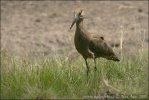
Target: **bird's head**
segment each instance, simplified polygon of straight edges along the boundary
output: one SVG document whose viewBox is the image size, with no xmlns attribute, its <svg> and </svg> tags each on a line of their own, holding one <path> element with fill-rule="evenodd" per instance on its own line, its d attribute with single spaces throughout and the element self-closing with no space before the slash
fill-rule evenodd
<svg viewBox="0 0 149 100">
<path fill-rule="evenodd" d="M 74 19 L 71 26 L 70 25 L 70 30 L 76 22 L 80 22 L 81 21 L 85 18 L 84 15 L 82 8 L 80 11 L 76 12 L 74 12 Z"/>
</svg>

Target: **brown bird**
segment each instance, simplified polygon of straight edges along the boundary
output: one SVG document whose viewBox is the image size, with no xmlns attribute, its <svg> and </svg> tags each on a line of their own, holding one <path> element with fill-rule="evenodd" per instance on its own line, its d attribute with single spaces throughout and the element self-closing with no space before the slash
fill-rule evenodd
<svg viewBox="0 0 149 100">
<path fill-rule="evenodd" d="M 77 13 L 75 13 L 75 17 L 70 28 L 71 29 L 76 22 L 76 28 L 74 40 L 75 46 L 78 52 L 82 55 L 85 60 L 86 65 L 87 69 L 87 77 L 89 72 L 89 67 L 87 61 L 88 58 L 92 58 L 94 59 L 95 67 L 94 66 L 95 72 L 97 68 L 96 67 L 96 58 L 102 57 L 107 59 L 110 60 L 116 61 L 120 61 L 119 59 L 113 51 L 111 46 L 110 48 L 110 44 L 109 46 L 104 39 L 104 37 L 93 34 L 90 33 L 85 30 L 83 26 L 83 21 L 85 17 L 82 13 L 83 10 L 82 10 Z"/>
</svg>

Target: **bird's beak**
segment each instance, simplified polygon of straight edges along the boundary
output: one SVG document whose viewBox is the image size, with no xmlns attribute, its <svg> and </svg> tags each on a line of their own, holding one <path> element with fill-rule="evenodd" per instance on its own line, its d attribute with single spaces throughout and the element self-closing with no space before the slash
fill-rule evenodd
<svg viewBox="0 0 149 100">
<path fill-rule="evenodd" d="M 74 21 L 73 21 L 71 26 L 70 29 L 72 28 L 76 21 L 74 18 Z"/>
</svg>

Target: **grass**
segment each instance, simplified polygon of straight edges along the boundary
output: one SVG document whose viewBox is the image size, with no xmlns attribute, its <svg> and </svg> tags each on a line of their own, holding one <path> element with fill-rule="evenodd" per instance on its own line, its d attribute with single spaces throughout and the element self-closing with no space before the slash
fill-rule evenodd
<svg viewBox="0 0 149 100">
<path fill-rule="evenodd" d="M 148 92 L 148 78 L 147 80 L 148 74 L 147 70 L 148 64 L 148 59 L 147 52 L 143 52 L 138 55 L 130 56 L 132 57 L 126 56 L 122 57 L 121 62 L 117 63 L 117 62 L 110 61 L 103 59 L 98 59 L 97 64 L 97 72 L 95 76 L 94 71 L 94 64 L 92 60 L 89 60 L 89 64 L 91 69 L 89 78 L 87 83 L 86 70 L 85 63 L 81 56 L 78 57 L 72 60 L 68 59 L 68 56 L 62 55 L 56 56 L 52 58 L 48 57 L 38 57 L 34 59 L 32 58 L 20 58 L 15 56 L 11 56 L 4 52 L 1 52 L 1 99 L 37 99 L 42 98 L 46 99 L 71 98 L 84 98 L 88 96 L 97 96 L 101 94 L 106 89 L 102 81 L 102 73 L 105 77 L 107 81 L 108 79 L 109 84 L 121 91 L 122 93 L 126 93 L 132 95 L 139 95 L 143 96 L 143 98 L 147 96 Z"/>
</svg>

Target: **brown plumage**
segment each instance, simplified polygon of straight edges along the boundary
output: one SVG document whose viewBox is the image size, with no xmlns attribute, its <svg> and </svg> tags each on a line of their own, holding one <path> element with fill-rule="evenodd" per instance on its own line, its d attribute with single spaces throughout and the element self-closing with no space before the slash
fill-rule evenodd
<svg viewBox="0 0 149 100">
<path fill-rule="evenodd" d="M 92 58 L 94 59 L 95 67 L 95 72 L 97 68 L 96 67 L 96 58 L 102 57 L 108 59 L 108 60 L 119 61 L 118 57 L 115 54 L 112 49 L 106 42 L 102 36 L 97 36 L 99 35 L 92 34 L 86 31 L 83 26 L 83 22 L 84 16 L 82 14 L 82 10 L 80 11 L 79 12 L 75 14 L 75 18 L 70 28 L 71 29 L 76 22 L 76 28 L 74 40 L 75 46 L 78 52 L 82 55 L 85 60 L 87 69 L 87 76 L 89 72 L 89 67 L 87 62 L 87 58 Z"/>
</svg>

